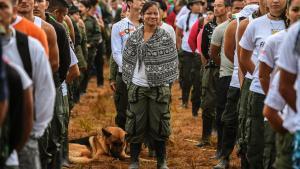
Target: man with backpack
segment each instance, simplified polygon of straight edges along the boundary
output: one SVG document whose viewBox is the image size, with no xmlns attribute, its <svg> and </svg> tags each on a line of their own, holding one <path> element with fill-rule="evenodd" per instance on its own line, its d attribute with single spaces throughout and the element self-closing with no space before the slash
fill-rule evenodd
<svg viewBox="0 0 300 169">
<path fill-rule="evenodd" d="M 2 22 L 3 25 L 7 30 L 5 35 L 6 39 L 2 44 L 3 50 L 3 55 L 5 55 L 9 61 L 24 68 L 24 69 L 33 82 L 34 100 L 34 119 L 33 128 L 30 135 L 30 138 L 22 150 L 26 151 L 28 146 L 30 150 L 30 154 L 26 162 L 27 168 L 40 168 L 40 163 L 39 152 L 38 148 L 37 139 L 42 136 L 51 119 L 52 119 L 54 103 L 55 92 L 51 69 L 44 49 L 39 42 L 35 39 L 27 36 L 21 33 L 10 27 L 10 24 L 12 19 L 13 7 L 16 3 L 9 0 L 1 0 L 0 3 L 5 4 L 6 8 L 2 12 L 6 14 L 5 16 L 9 22 Z M 14 154 L 14 157 L 10 158 L 14 163 L 18 162 L 16 159 L 16 154 Z"/>
</svg>

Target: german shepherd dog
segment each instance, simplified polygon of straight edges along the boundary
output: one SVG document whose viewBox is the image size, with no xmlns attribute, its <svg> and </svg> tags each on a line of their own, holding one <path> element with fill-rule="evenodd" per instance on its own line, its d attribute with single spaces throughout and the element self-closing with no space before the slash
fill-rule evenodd
<svg viewBox="0 0 300 169">
<path fill-rule="evenodd" d="M 93 161 L 97 161 L 100 160 L 100 156 L 105 155 L 106 155 L 123 160 L 130 157 L 125 153 L 126 143 L 125 138 L 126 132 L 122 129 L 118 127 L 105 127 L 107 128 L 102 128 L 102 134 L 99 134 L 86 137 L 74 140 L 69 141 L 69 158 L 71 162 L 76 163 L 89 163 Z"/>
</svg>

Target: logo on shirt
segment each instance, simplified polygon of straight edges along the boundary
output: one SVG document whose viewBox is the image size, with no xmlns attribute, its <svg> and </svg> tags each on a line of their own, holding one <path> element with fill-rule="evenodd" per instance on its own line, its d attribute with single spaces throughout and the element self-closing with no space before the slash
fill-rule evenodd
<svg viewBox="0 0 300 169">
<path fill-rule="evenodd" d="M 131 32 L 135 32 L 134 31 L 133 27 L 132 29 L 128 28 L 129 29 L 125 29 L 118 34 L 121 36 L 125 36 L 123 35 L 130 34 Z"/>
</svg>

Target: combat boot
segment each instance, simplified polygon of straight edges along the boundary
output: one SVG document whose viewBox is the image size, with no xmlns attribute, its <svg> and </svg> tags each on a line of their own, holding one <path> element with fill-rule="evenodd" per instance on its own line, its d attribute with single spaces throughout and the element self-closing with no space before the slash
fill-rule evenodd
<svg viewBox="0 0 300 169">
<path fill-rule="evenodd" d="M 166 156 L 166 145 L 165 141 L 155 141 L 155 148 L 157 160 L 157 169 L 169 169 L 167 165 Z"/>
<path fill-rule="evenodd" d="M 141 144 L 139 143 L 131 143 L 130 146 L 130 151 L 131 161 L 129 166 L 128 169 L 139 169 L 139 154 L 141 150 Z"/>
<path fill-rule="evenodd" d="M 214 169 L 228 169 L 229 167 L 229 160 L 226 158 L 221 158 L 221 159 L 217 165 L 212 168 Z"/>
</svg>

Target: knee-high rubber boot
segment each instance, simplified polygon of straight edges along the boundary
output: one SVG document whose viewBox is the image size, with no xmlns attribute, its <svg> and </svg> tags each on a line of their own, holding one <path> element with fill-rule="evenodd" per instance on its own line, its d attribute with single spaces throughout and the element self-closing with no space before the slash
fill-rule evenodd
<svg viewBox="0 0 300 169">
<path fill-rule="evenodd" d="M 131 162 L 128 169 L 139 169 L 139 156 L 141 149 L 141 143 L 131 143 L 130 146 L 130 150 Z"/>
<path fill-rule="evenodd" d="M 155 145 L 154 145 L 156 153 L 157 159 L 157 169 L 169 169 L 167 165 L 166 154 L 166 142 L 164 141 L 155 141 Z"/>
</svg>

